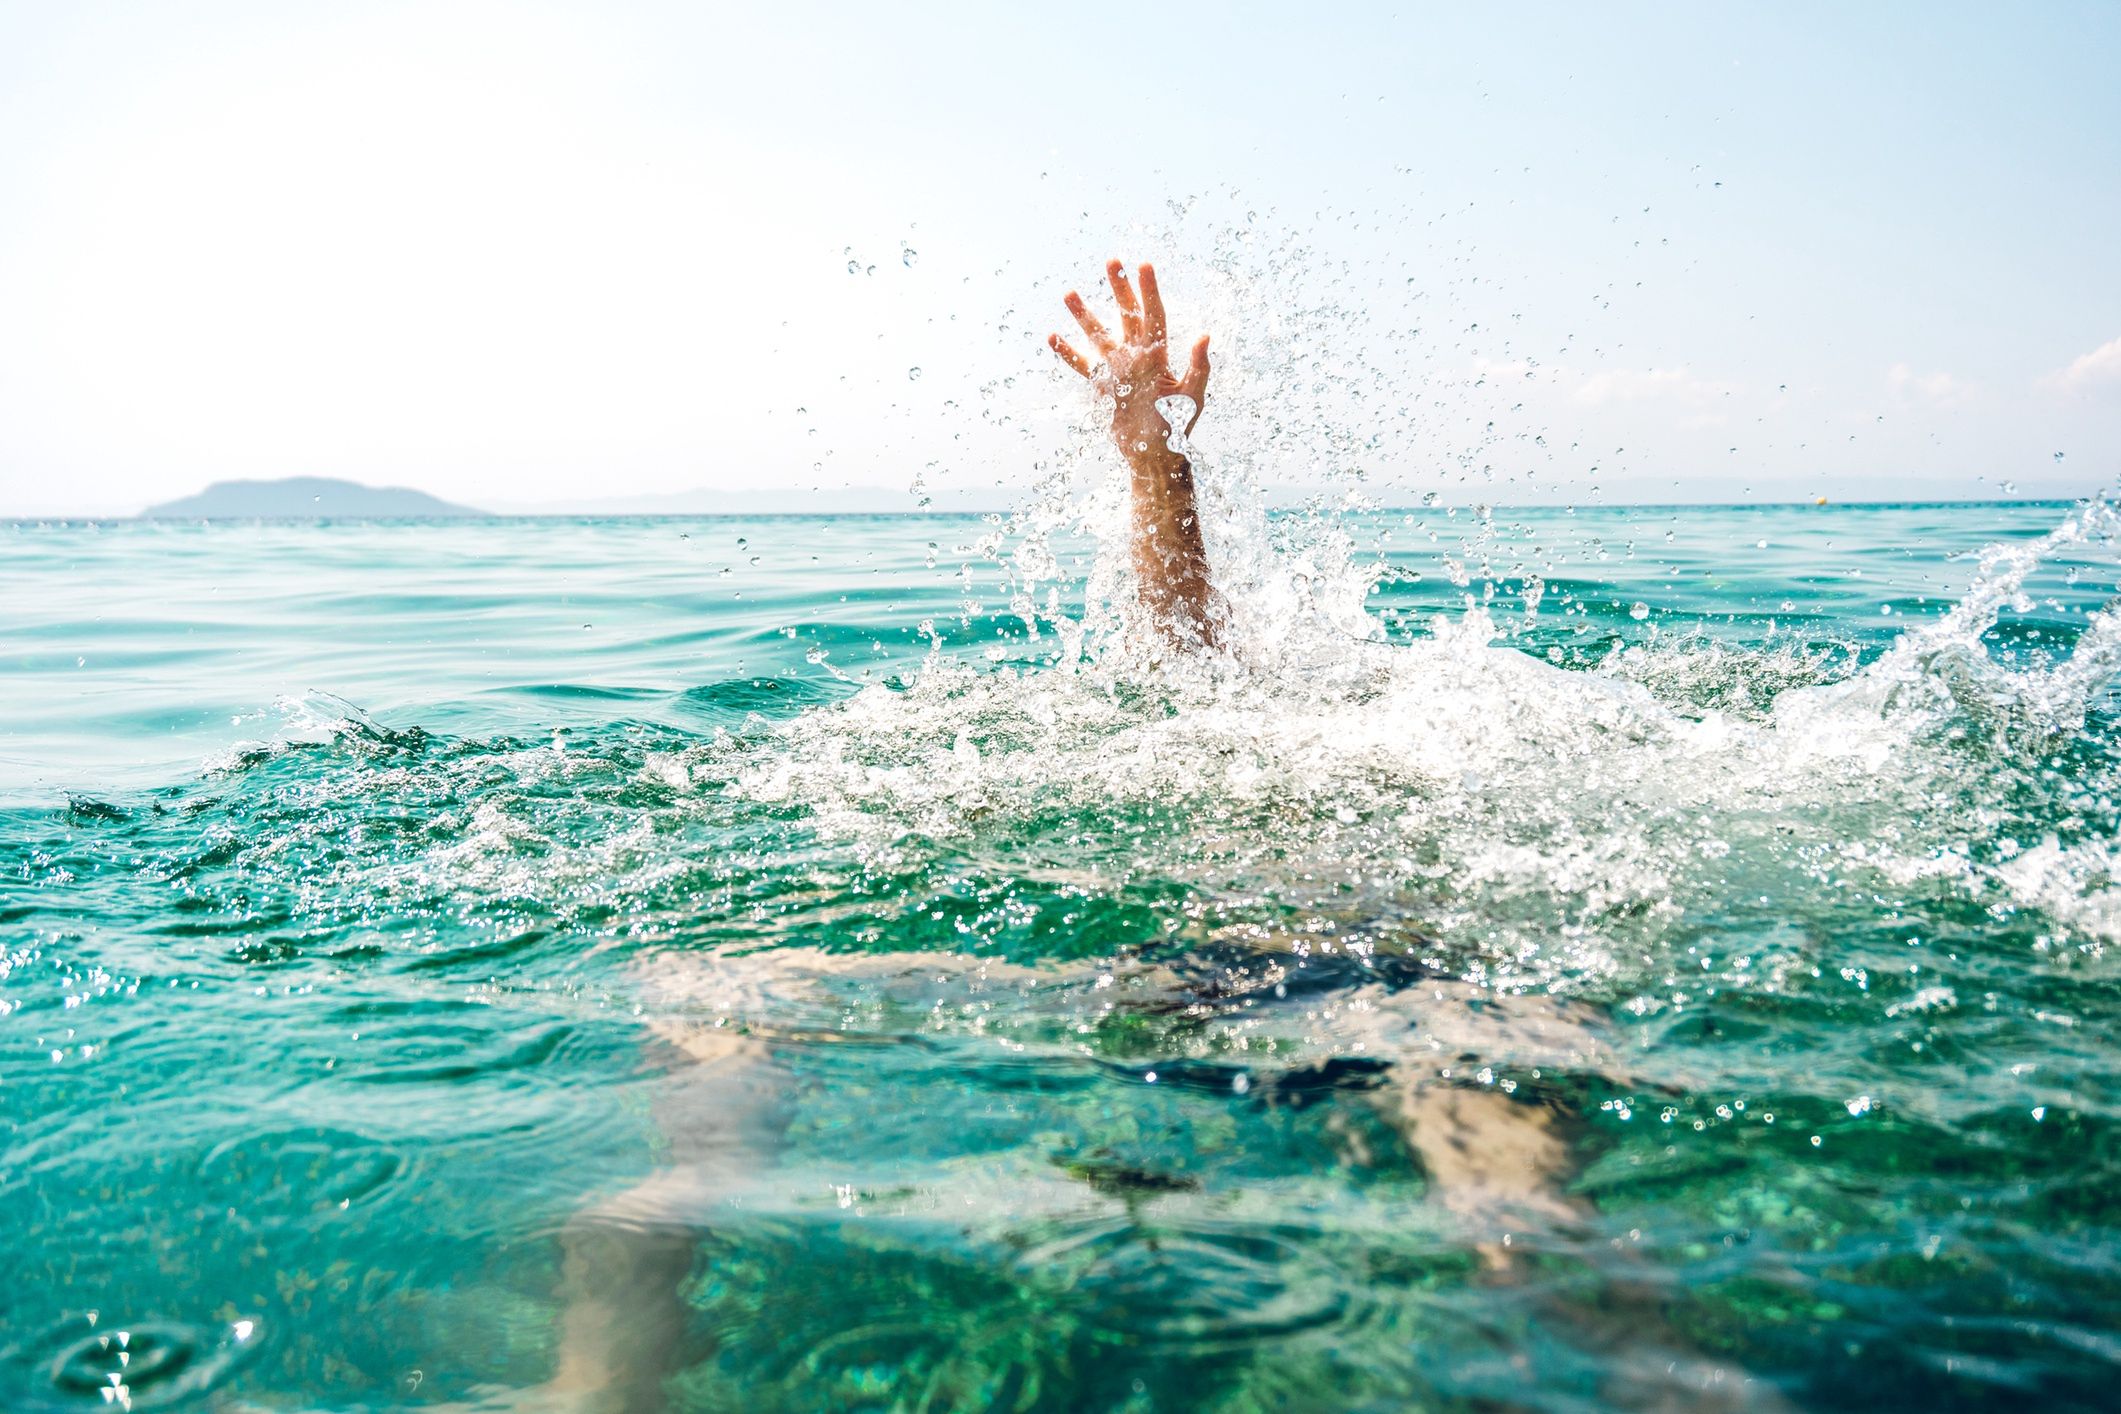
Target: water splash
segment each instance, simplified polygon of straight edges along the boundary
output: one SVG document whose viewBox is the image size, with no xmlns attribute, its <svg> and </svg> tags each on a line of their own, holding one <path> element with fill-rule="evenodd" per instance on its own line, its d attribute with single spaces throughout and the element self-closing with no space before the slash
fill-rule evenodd
<svg viewBox="0 0 2121 1414">
<path fill-rule="evenodd" d="M 1979 552 L 1972 585 L 1946 613 L 1904 634 L 1878 660 L 1832 691 L 1791 699 L 1781 717 L 1786 725 L 1797 730 L 1822 707 L 1837 721 L 1868 723 L 1873 716 L 1907 731 L 1934 725 L 1975 725 L 2035 743 L 2082 730 L 2090 707 L 2121 667 L 2121 599 L 2092 612 L 2071 653 L 2043 664 L 2013 665 L 1996 657 L 1984 642 L 2006 611 L 2029 612 L 2035 607 L 2026 585 L 2036 572 L 2064 552 L 2081 550 L 2111 556 L 2121 535 L 2121 516 L 2105 501 L 2086 502 L 2051 532 L 2031 542 L 1991 544 Z"/>
<path fill-rule="evenodd" d="M 903 689 L 876 685 L 709 759 L 741 797 L 801 810 L 822 834 L 854 841 L 880 860 L 1007 835 L 1011 849 L 1124 827 L 1137 833 L 1139 868 L 1189 878 L 1220 897 L 1325 903 L 1350 927 L 1427 929 L 1454 970 L 1500 985 L 1579 989 L 1655 981 L 1691 936 L 1685 901 L 1795 887 L 1835 859 L 1856 878 L 1942 881 L 1978 900 L 2036 903 L 2099 938 L 2113 937 L 2111 909 L 2096 901 L 2111 840 L 2090 840 L 2008 868 L 1996 851 L 2007 822 L 2067 797 L 2093 803 L 2113 784 L 2111 762 L 2073 776 L 2041 771 L 2038 755 L 2079 732 L 2121 663 L 2121 606 L 2091 613 L 2071 652 L 2009 663 L 1982 643 L 2034 575 L 2062 554 L 2111 554 L 2116 515 L 2091 502 L 2039 541 L 1990 547 L 1957 606 L 1910 628 L 1871 662 L 1832 649 L 1706 650 L 1697 641 L 1653 640 L 1582 671 L 1562 671 L 1517 650 L 1476 593 L 1402 643 L 1364 606 L 1377 578 L 1329 512 L 1277 518 L 1227 495 L 1212 545 L 1233 614 L 1229 655 L 1174 659 L 1129 613 L 1121 505 L 1104 485 L 1071 508 L 1097 546 L 1081 616 L 1027 608 L 1060 639 L 1054 671 L 982 670 L 937 651 Z M 1031 527 L 1017 563 L 1027 578 L 1051 572 L 1052 553 Z M 1163 812 L 1189 823 L 1165 833 L 1140 826 Z"/>
</svg>

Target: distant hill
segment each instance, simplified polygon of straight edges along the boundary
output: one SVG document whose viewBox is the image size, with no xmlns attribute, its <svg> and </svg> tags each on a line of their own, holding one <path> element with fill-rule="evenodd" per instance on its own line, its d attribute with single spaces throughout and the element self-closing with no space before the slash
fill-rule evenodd
<svg viewBox="0 0 2121 1414">
<path fill-rule="evenodd" d="M 233 480 L 214 483 L 198 494 L 149 507 L 140 514 L 145 519 L 282 519 L 479 517 L 487 513 L 444 501 L 421 491 L 404 488 L 380 488 L 332 478 L 294 477 L 270 480 Z"/>
</svg>

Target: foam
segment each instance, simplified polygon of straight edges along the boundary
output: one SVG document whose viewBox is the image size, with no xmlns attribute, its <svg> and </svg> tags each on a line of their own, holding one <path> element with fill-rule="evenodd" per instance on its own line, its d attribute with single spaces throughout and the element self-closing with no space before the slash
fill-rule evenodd
<svg viewBox="0 0 2121 1414">
<path fill-rule="evenodd" d="M 2110 843 L 2062 845 L 2040 866 L 1998 857 L 2023 789 L 2097 794 L 2104 776 L 2039 780 L 2039 753 L 2079 732 L 2121 663 L 2121 606 L 2092 614 L 2073 655 L 2016 665 L 1991 654 L 1982 639 L 2025 594 L 2026 579 L 2061 552 L 2111 554 L 2118 518 L 2103 502 L 2086 504 L 2043 539 L 1984 550 L 1969 590 L 1949 612 L 1913 627 L 1866 667 L 1784 647 L 1713 649 L 1678 638 L 1634 648 L 1589 671 L 1554 668 L 1512 647 L 1474 594 L 1411 643 L 1394 643 L 1362 605 L 1376 578 L 1331 513 L 1274 521 L 1224 483 L 1211 518 L 1210 552 L 1231 605 L 1230 652 L 1189 657 L 1166 652 L 1131 610 L 1122 503 L 1110 483 L 1029 508 L 1016 521 L 1021 598 L 1062 645 L 1048 671 L 977 667 L 936 651 L 903 690 L 878 685 L 706 755 L 707 770 L 745 800 L 800 808 L 813 830 L 882 858 L 1005 835 L 1016 843 L 1163 822 L 1138 840 L 1141 864 L 1232 898 L 1245 892 L 1365 918 L 1403 917 L 1438 935 L 1457 970 L 1500 984 L 1566 987 L 1664 976 L 1691 907 L 1803 886 L 1818 896 L 1864 875 L 1884 887 L 1936 887 L 2046 910 L 2065 926 L 2110 939 L 2120 921 L 2103 897 Z M 1056 561 L 1046 540 L 1059 531 L 1089 535 L 1099 547 L 1079 615 L 1036 593 Z M 1732 708 L 1696 706 L 1709 679 Z"/>
</svg>

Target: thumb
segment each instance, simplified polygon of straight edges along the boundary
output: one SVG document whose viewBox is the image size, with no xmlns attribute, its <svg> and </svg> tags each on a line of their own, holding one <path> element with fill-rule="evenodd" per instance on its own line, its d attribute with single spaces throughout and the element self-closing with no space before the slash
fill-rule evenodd
<svg viewBox="0 0 2121 1414">
<path fill-rule="evenodd" d="M 1180 389 L 1195 402 L 1194 422 L 1198 418 L 1205 405 L 1205 395 L 1210 369 L 1208 355 L 1210 337 L 1204 334 L 1194 344 L 1185 376 L 1180 382 Z"/>
</svg>

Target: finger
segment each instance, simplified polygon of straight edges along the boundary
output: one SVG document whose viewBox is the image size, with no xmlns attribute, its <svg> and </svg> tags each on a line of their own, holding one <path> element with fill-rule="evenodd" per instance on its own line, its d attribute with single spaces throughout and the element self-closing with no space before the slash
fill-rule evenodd
<svg viewBox="0 0 2121 1414">
<path fill-rule="evenodd" d="M 1144 262 L 1139 268 L 1138 275 L 1140 284 L 1143 319 L 1143 334 L 1145 343 L 1152 347 L 1164 344 L 1167 338 L 1166 317 L 1153 265 Z"/>
<path fill-rule="evenodd" d="M 1058 334 L 1049 335 L 1049 346 L 1071 368 L 1086 379 L 1094 378 L 1093 366 Z"/>
<path fill-rule="evenodd" d="M 1064 302 L 1100 356 L 1109 356 L 1115 347 L 1115 343 L 1101 324 L 1087 309 L 1079 293 L 1070 291 Z"/>
<path fill-rule="evenodd" d="M 1123 337 L 1130 343 L 1140 343 L 1143 333 L 1141 308 L 1127 279 L 1122 262 L 1115 258 L 1107 262 L 1106 273 L 1120 309 Z"/>
</svg>

